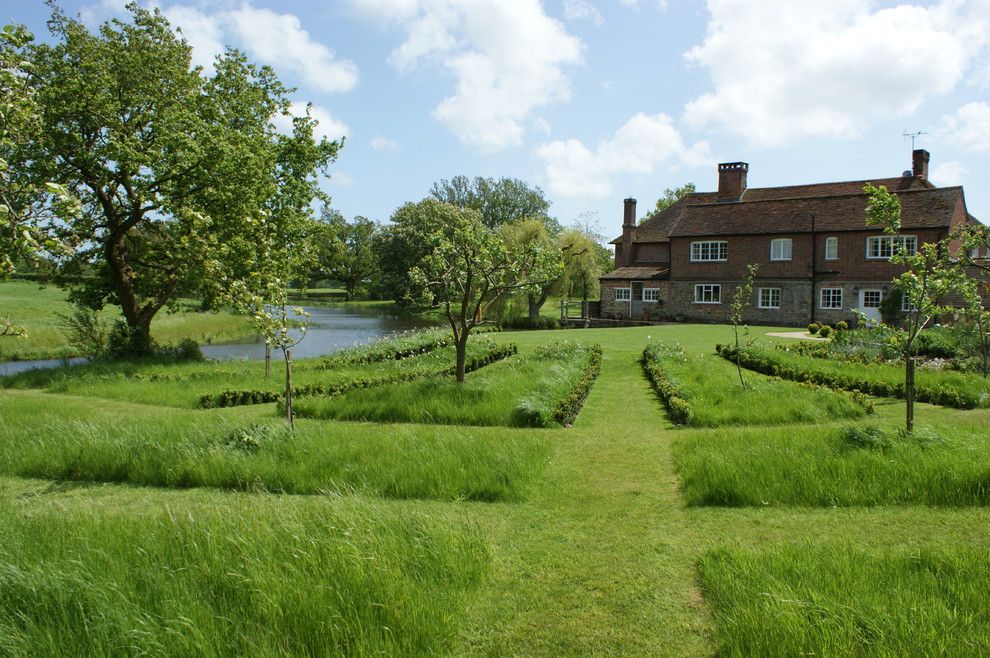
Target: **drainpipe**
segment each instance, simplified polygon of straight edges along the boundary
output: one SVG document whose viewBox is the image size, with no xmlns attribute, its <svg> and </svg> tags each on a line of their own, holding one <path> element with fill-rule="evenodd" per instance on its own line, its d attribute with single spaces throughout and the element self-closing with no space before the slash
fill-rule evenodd
<svg viewBox="0 0 990 658">
<path fill-rule="evenodd" d="M 810 322 L 816 321 L 816 285 L 817 263 L 817 251 L 816 228 L 816 217 L 813 212 L 810 216 L 811 222 L 812 255 L 811 266 L 811 318 Z"/>
</svg>

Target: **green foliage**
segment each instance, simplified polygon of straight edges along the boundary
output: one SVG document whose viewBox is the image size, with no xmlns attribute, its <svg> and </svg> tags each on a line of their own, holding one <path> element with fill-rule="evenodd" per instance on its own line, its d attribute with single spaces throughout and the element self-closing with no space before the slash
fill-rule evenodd
<svg viewBox="0 0 990 658">
<path fill-rule="evenodd" d="M 502 226 L 523 219 L 536 219 L 547 228 L 550 233 L 555 234 L 560 230 L 559 223 L 549 215 L 550 202 L 545 198 L 544 193 L 539 187 L 531 187 L 521 180 L 512 178 L 492 178 L 476 177 L 472 180 L 461 174 L 449 180 L 444 179 L 432 185 L 430 198 L 461 208 L 473 210 L 479 213 L 485 226 L 495 231 Z"/>
<path fill-rule="evenodd" d="M 613 263 L 612 253 L 600 244 L 596 235 L 591 234 L 587 229 L 575 226 L 560 234 L 559 240 L 563 256 L 563 274 L 559 284 L 559 293 L 565 297 L 584 301 L 598 297 L 600 286 L 599 277 L 606 272 L 610 271 Z"/>
<path fill-rule="evenodd" d="M 848 323 L 845 321 L 840 321 L 835 324 L 835 328 L 837 332 L 846 331 L 849 329 Z"/>
<path fill-rule="evenodd" d="M 990 604 L 984 592 L 990 584 L 990 551 L 956 546 L 886 550 L 866 550 L 843 543 L 814 543 L 754 549 L 726 548 L 707 551 L 697 562 L 705 597 L 712 609 L 719 656 L 783 655 L 860 656 L 953 655 L 980 655 L 990 652 Z"/>
<path fill-rule="evenodd" d="M 560 328 L 560 321 L 556 318 L 540 315 L 534 317 L 524 316 L 516 316 L 508 318 L 501 323 L 502 329 L 515 331 L 522 330 L 554 330 Z"/>
<path fill-rule="evenodd" d="M 771 376 L 878 396 L 903 398 L 905 394 L 904 382 L 900 378 L 897 366 L 882 364 L 864 365 L 848 361 L 837 361 L 804 356 L 794 352 L 753 346 L 738 351 L 724 346 L 719 353 L 728 360 L 734 362 L 738 359 L 744 367 Z M 918 401 L 963 409 L 990 407 L 990 384 L 985 379 L 962 373 L 919 369 L 917 373 L 916 394 Z"/>
<path fill-rule="evenodd" d="M 371 282 L 378 275 L 379 257 L 374 248 L 378 238 L 379 227 L 374 221 L 358 215 L 351 223 L 347 222 L 341 214 L 328 206 L 324 206 L 321 212 L 320 222 L 314 224 L 311 239 L 316 242 L 316 268 L 309 274 L 312 279 L 329 279 L 339 282 L 344 288 L 347 301 L 354 300 L 358 289 Z"/>
<path fill-rule="evenodd" d="M 86 656 L 130 654 L 137 655 L 425 655 L 445 652 L 456 632 L 455 619 L 487 570 L 490 553 L 478 531 L 461 521 L 435 520 L 420 512 L 401 511 L 376 502 L 329 503 L 319 497 L 275 504 L 272 498 L 240 498 L 233 514 L 227 497 L 188 496 L 138 512 L 130 510 L 93 511 L 73 506 L 71 511 L 51 509 L 26 513 L 7 500 L 0 501 L 0 629 L 0 654 Z"/>
<path fill-rule="evenodd" d="M 679 346 L 656 343 L 648 345 L 644 350 L 641 361 L 648 378 L 667 409 L 671 422 L 677 425 L 690 425 L 693 419 L 693 414 L 691 406 L 683 396 L 676 381 L 668 373 L 667 368 L 662 365 L 674 360 L 682 360 L 686 357 Z"/>
<path fill-rule="evenodd" d="M 640 219 L 640 223 L 648 219 L 658 212 L 662 211 L 671 206 L 684 197 L 696 192 L 696 187 L 693 182 L 689 182 L 681 186 L 674 188 L 666 188 L 662 197 L 657 200 L 654 209 L 649 213 Z"/>
<path fill-rule="evenodd" d="M 809 334 L 813 335 L 817 335 L 817 334 L 821 327 L 821 323 L 813 322 L 807 326 L 807 330 Z"/>
<path fill-rule="evenodd" d="M 828 338 L 832 333 L 832 329 L 829 325 L 824 325 L 819 328 L 818 335 L 823 338 Z"/>
<path fill-rule="evenodd" d="M 889 327 L 899 327 L 905 315 L 902 309 L 902 305 L 904 297 L 903 293 L 897 288 L 892 288 L 886 296 L 882 300 L 879 308 L 882 322 Z"/>
<path fill-rule="evenodd" d="M 58 281 L 73 289 L 74 300 L 99 310 L 106 303 L 118 305 L 131 332 L 141 332 L 144 339 L 127 334 L 131 348 L 150 348 L 150 322 L 162 308 L 175 303 L 181 291 L 196 291 L 212 304 L 225 305 L 237 294 L 263 294 L 284 281 L 284 268 L 304 257 L 303 228 L 313 200 L 323 197 L 316 180 L 335 158 L 340 144 L 314 138 L 312 117 L 295 118 L 292 136 L 278 134 L 271 119 L 289 108 L 288 91 L 268 68 L 251 65 L 239 52 L 230 49 L 217 59 L 211 76 L 191 66 L 191 47 L 176 34 L 158 9 L 148 10 L 131 3 L 128 18 L 105 23 L 96 34 L 55 8 L 50 23 L 52 42 L 33 45 L 23 53 L 33 73 L 28 80 L 38 106 L 44 109 L 37 129 L 8 162 L 35 186 L 57 179 L 78 194 L 83 212 L 58 224 L 57 236 L 75 248 L 69 257 L 58 259 Z"/>
<path fill-rule="evenodd" d="M 82 306 L 76 305 L 73 309 L 71 314 L 56 313 L 67 341 L 72 348 L 79 354 L 98 357 L 107 355 L 109 345 L 109 333 L 96 311 Z"/>
</svg>

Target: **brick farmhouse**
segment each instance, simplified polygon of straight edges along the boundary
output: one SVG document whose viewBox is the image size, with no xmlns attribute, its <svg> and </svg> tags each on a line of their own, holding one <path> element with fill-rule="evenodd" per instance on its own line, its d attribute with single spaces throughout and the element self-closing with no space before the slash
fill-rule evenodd
<svg viewBox="0 0 990 658">
<path fill-rule="evenodd" d="M 615 239 L 615 269 L 601 278 L 600 317 L 621 320 L 728 322 L 733 290 L 745 280 L 747 264 L 759 265 L 751 306 L 745 312 L 744 321 L 755 324 L 801 326 L 815 320 L 830 323 L 855 320 L 855 309 L 879 319 L 879 307 L 899 269 L 887 261 L 895 248 L 916 249 L 920 243 L 940 240 L 959 224 L 978 221 L 968 213 L 962 187 L 936 187 L 928 181 L 929 152 L 920 149 L 913 152 L 913 169 L 896 178 L 764 188 L 747 188 L 748 163 L 740 162 L 718 164 L 718 191 L 690 194 L 636 225 L 636 199 L 625 199 L 622 235 Z M 884 186 L 898 197 L 902 210 L 902 230 L 899 236 L 885 236 L 880 229 L 865 226 L 866 197 L 863 189 L 866 182 Z"/>
</svg>

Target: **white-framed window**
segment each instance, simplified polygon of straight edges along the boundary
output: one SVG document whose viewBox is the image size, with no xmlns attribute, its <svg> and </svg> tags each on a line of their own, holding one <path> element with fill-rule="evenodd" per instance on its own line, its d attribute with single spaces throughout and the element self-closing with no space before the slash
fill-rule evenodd
<svg viewBox="0 0 990 658">
<path fill-rule="evenodd" d="M 843 288 L 822 288 L 820 291 L 820 309 L 842 309 L 843 305 Z"/>
<path fill-rule="evenodd" d="M 833 236 L 834 237 L 827 237 L 825 241 L 825 260 L 838 260 L 838 238 Z"/>
<path fill-rule="evenodd" d="M 690 246 L 690 261 L 694 262 L 717 261 L 727 261 L 727 241 L 700 241 L 698 242 L 692 242 Z"/>
<path fill-rule="evenodd" d="M 615 301 L 631 301 L 631 288 L 615 288 Z"/>
<path fill-rule="evenodd" d="M 894 254 L 902 251 L 909 255 L 915 255 L 917 248 L 917 236 L 871 236 L 867 238 L 867 248 L 866 255 L 867 259 L 890 259 Z"/>
<path fill-rule="evenodd" d="M 765 309 L 780 309 L 782 288 L 766 288 L 762 287 L 758 289 L 758 308 Z"/>
<path fill-rule="evenodd" d="M 642 292 L 643 297 L 642 302 L 657 302 L 659 299 L 659 289 L 655 288 L 644 288 Z"/>
<path fill-rule="evenodd" d="M 771 239 L 770 260 L 773 261 L 790 261 L 792 258 L 792 239 L 788 238 L 783 238 L 779 239 Z"/>
<path fill-rule="evenodd" d="M 861 306 L 864 308 L 880 308 L 883 298 L 883 292 L 879 289 L 869 289 L 861 291 Z"/>
<path fill-rule="evenodd" d="M 703 304 L 721 304 L 721 284 L 697 284 L 694 288 L 694 303 Z"/>
<path fill-rule="evenodd" d="M 901 312 L 914 312 L 918 310 L 911 302 L 908 294 L 902 294 Z"/>
</svg>

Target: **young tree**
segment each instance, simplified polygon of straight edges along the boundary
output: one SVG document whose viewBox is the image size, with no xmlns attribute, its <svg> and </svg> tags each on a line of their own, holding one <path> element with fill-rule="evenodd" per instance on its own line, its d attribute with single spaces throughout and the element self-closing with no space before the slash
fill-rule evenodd
<svg viewBox="0 0 990 658">
<path fill-rule="evenodd" d="M 673 188 L 666 188 L 662 197 L 657 200 L 654 209 L 649 212 L 640 219 L 641 223 L 657 212 L 664 210 L 686 196 L 696 192 L 696 187 L 693 182 L 689 182 L 679 187 Z"/>
<path fill-rule="evenodd" d="M 458 383 L 464 383 L 467 342 L 472 329 L 482 323 L 488 309 L 505 295 L 515 291 L 532 289 L 558 277 L 561 267 L 559 252 L 545 247 L 539 242 L 509 244 L 502 233 L 494 231 L 484 224 L 478 211 L 457 207 L 431 198 L 418 203 L 404 205 L 392 217 L 398 231 L 414 243 L 429 245 L 429 249 L 410 271 L 410 279 L 423 302 L 440 305 L 451 328 L 456 354 L 455 376 Z"/>
<path fill-rule="evenodd" d="M 356 216 L 353 222 L 348 223 L 340 213 L 325 206 L 321 214 L 321 223 L 327 229 L 318 233 L 317 239 L 321 242 L 317 246 L 319 257 L 318 271 L 338 281 L 343 284 L 348 302 L 353 300 L 359 286 L 369 283 L 377 273 L 378 265 L 378 256 L 374 250 L 379 226 L 371 220 L 362 216 Z"/>
<path fill-rule="evenodd" d="M 10 167 L 23 172 L 29 182 L 64 181 L 79 197 L 83 209 L 78 218 L 65 222 L 60 235 L 77 246 L 71 257 L 59 260 L 59 282 L 72 289 L 72 298 L 96 310 L 106 304 L 120 306 L 134 354 L 150 351 L 150 324 L 159 310 L 175 301 L 180 292 L 200 292 L 208 301 L 225 297 L 217 292 L 218 280 L 250 281 L 259 245 L 287 232 L 310 214 L 311 200 L 322 197 L 315 177 L 335 159 L 340 143 L 314 140 L 312 118 L 295 118 L 291 136 L 277 133 L 272 117 L 289 109 L 288 92 L 268 67 L 255 67 L 233 49 L 217 58 L 213 76 L 191 66 L 191 47 L 174 33 L 161 12 L 130 4 L 128 20 L 104 23 L 96 34 L 56 9 L 49 23 L 54 43 L 34 45 L 24 51 L 31 70 L 30 85 L 41 111 L 38 131 L 19 149 Z M 71 277 L 85 271 L 92 276 Z"/>
<path fill-rule="evenodd" d="M 740 346 L 739 325 L 743 323 L 743 316 L 745 309 L 751 306 L 755 279 L 758 271 L 758 265 L 751 264 L 747 266 L 747 276 L 743 283 L 736 287 L 733 294 L 733 300 L 730 307 L 735 343 L 737 371 L 741 387 L 746 388 L 746 384 L 742 373 Z M 748 334 L 748 326 L 744 331 Z"/>
<path fill-rule="evenodd" d="M 952 243 L 959 240 L 959 235 L 952 235 L 934 243 L 921 243 L 913 254 L 904 248 L 894 250 L 889 262 L 905 267 L 905 272 L 893 278 L 893 284 L 903 295 L 910 310 L 905 315 L 902 327 L 893 331 L 905 368 L 906 419 L 905 424 L 907 432 L 913 431 L 915 391 L 914 373 L 916 344 L 918 337 L 935 318 L 950 312 L 953 307 L 946 301 L 953 295 L 965 294 L 973 283 L 965 271 L 965 259 L 960 260 L 959 253 L 952 254 Z M 866 225 L 882 227 L 885 234 L 897 235 L 901 227 L 901 210 L 899 200 L 883 186 L 876 187 L 868 183 L 864 188 L 867 198 Z"/>
</svg>

